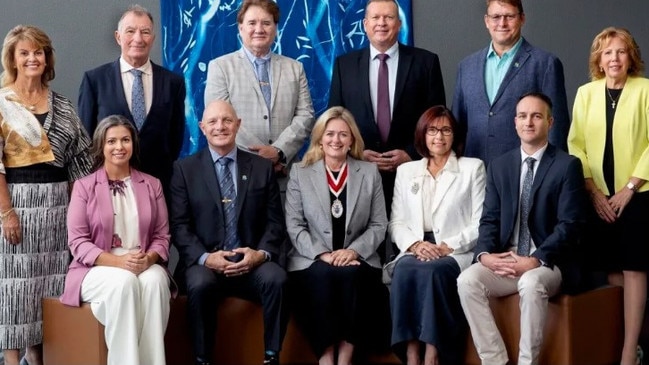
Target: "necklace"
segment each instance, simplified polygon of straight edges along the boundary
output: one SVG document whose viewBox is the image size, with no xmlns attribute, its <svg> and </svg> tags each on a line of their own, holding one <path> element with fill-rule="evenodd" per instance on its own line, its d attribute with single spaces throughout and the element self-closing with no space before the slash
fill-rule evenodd
<svg viewBox="0 0 649 365">
<path fill-rule="evenodd" d="M 619 90 L 619 94 L 618 94 L 617 98 L 614 99 L 612 96 L 608 87 L 606 87 L 606 90 L 607 94 L 611 101 L 611 105 L 612 109 L 614 109 L 616 108 L 617 102 L 619 99 L 620 98 L 622 89 L 616 89 L 614 90 Z"/>
<path fill-rule="evenodd" d="M 332 170 L 325 164 L 327 175 L 327 179 L 329 187 L 330 192 L 334 195 L 335 199 L 331 207 L 331 213 L 334 218 L 340 218 L 344 211 L 344 207 L 342 203 L 339 199 L 339 197 L 347 183 L 348 169 L 346 162 L 345 162 L 342 167 L 337 177 L 334 176 Z"/>
<path fill-rule="evenodd" d="M 20 99 L 22 104 L 31 112 L 35 112 L 38 104 L 39 104 L 42 99 L 42 94 L 41 90 L 36 91 L 36 99 L 34 102 L 33 98 L 28 98 L 21 92 L 17 90 L 19 89 L 14 89 L 15 93 L 19 96 Z"/>
</svg>

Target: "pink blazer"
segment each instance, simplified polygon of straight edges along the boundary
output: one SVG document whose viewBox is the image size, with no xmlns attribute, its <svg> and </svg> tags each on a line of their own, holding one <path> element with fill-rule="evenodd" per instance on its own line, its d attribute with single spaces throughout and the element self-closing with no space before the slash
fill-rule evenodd
<svg viewBox="0 0 649 365">
<path fill-rule="evenodd" d="M 95 172 L 75 182 L 72 193 L 67 216 L 68 242 L 73 258 L 66 275 L 64 292 L 60 299 L 62 303 L 72 306 L 80 306 L 81 284 L 85 276 L 101 253 L 110 251 L 114 229 L 113 224 L 113 211 L 107 176 L 104 170 L 100 168 Z M 153 251 L 157 252 L 163 262 L 168 261 L 169 247 L 170 240 L 167 209 L 160 180 L 131 168 L 131 179 L 135 197 L 137 202 L 138 212 L 140 244 L 145 252 Z"/>
</svg>

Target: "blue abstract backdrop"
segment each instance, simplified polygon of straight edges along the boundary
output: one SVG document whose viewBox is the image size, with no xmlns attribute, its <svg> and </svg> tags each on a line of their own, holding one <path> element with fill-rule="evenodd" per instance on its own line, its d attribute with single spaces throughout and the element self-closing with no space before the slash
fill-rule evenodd
<svg viewBox="0 0 649 365">
<path fill-rule="evenodd" d="M 208 62 L 221 55 L 240 49 L 236 15 L 242 0 L 161 0 L 161 11 L 163 63 L 168 69 L 184 75 L 187 89 L 186 106 L 186 121 L 187 125 L 182 156 L 191 154 L 206 144 L 198 126 L 204 106 L 203 96 Z M 281 13 L 277 36 L 273 51 L 296 59 L 303 63 L 307 76 L 316 114 L 320 115 L 327 107 L 330 79 L 334 60 L 337 56 L 368 45 L 362 22 L 366 0 L 277 0 Z M 402 25 L 399 42 L 412 45 L 412 19 L 411 0 L 398 0 Z"/>
</svg>

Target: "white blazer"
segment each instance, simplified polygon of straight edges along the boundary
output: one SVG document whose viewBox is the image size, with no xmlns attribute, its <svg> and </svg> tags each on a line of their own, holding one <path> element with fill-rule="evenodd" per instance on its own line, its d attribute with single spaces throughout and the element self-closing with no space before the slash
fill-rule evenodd
<svg viewBox="0 0 649 365">
<path fill-rule="evenodd" d="M 479 225 L 485 194 L 486 174 L 484 164 L 480 159 L 464 157 L 458 159 L 453 152 L 439 177 L 432 207 L 423 206 L 422 186 L 427 170 L 428 158 L 406 163 L 398 167 L 396 176 L 389 232 L 393 241 L 401 252 L 392 262 L 386 265 L 387 274 L 391 276 L 393 267 L 397 260 L 407 254 L 406 250 L 417 241 L 422 240 L 424 235 L 423 220 L 424 214 L 431 214 L 433 218 L 433 232 L 437 243 L 444 242 L 455 251 L 451 255 L 463 271 L 471 264 L 473 256 L 472 250 L 477 242 Z"/>
</svg>

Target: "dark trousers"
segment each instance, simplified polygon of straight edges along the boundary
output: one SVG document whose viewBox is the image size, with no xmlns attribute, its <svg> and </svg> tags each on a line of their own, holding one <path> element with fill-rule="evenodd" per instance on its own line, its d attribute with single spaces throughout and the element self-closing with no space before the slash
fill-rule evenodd
<svg viewBox="0 0 649 365">
<path fill-rule="evenodd" d="M 265 349 L 280 352 L 288 320 L 285 287 L 287 277 L 285 272 L 280 266 L 273 262 L 266 262 L 245 275 L 234 277 L 227 277 L 200 265 L 194 265 L 186 269 L 185 275 L 188 299 L 188 317 L 193 347 L 196 356 L 206 360 L 211 358 L 216 330 L 216 310 L 218 301 L 228 296 L 233 296 L 261 303 L 263 309 Z"/>
<path fill-rule="evenodd" d="M 393 324 L 392 341 L 396 353 L 400 356 L 405 356 L 405 346 L 409 340 L 416 340 L 436 346 L 439 352 L 440 365 L 453 365 L 462 363 L 467 326 L 457 291 L 457 278 L 460 273 L 460 268 L 453 257 L 443 257 L 439 259 L 430 261 L 421 261 L 412 256 L 405 256 L 400 258 L 395 267 L 392 281 L 390 298 Z"/>
<path fill-rule="evenodd" d="M 371 291 L 380 283 L 380 270 L 372 267 L 363 262 L 357 266 L 336 267 L 322 261 L 317 260 L 309 268 L 289 273 L 291 283 L 292 305 L 297 320 L 317 357 L 321 356 L 328 347 L 338 343 L 343 340 L 356 345 L 363 340 L 368 329 L 367 323 L 369 319 L 367 314 L 370 308 L 378 303 L 372 303 L 374 295 Z"/>
</svg>

